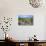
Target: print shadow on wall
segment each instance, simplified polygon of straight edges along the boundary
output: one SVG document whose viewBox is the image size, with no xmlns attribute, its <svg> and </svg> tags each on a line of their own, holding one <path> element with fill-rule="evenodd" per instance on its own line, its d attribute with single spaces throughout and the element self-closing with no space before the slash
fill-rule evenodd
<svg viewBox="0 0 46 46">
<path fill-rule="evenodd" d="M 33 16 L 31 15 L 19 15 L 18 18 L 18 25 L 33 25 Z"/>
</svg>

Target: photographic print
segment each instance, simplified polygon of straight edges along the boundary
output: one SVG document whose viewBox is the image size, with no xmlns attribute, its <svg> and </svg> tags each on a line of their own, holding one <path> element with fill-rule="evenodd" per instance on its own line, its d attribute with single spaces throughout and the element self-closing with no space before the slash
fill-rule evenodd
<svg viewBox="0 0 46 46">
<path fill-rule="evenodd" d="M 22 15 L 18 16 L 18 25 L 33 25 L 33 16 L 31 15 Z"/>
</svg>

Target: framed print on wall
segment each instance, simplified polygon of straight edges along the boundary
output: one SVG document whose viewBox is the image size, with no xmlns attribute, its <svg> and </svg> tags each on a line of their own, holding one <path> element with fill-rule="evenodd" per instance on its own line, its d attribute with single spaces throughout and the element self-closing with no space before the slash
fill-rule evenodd
<svg viewBox="0 0 46 46">
<path fill-rule="evenodd" d="M 33 25 L 33 16 L 31 15 L 19 15 L 18 18 L 18 25 L 25 25 L 23 26 L 28 25 Z"/>
</svg>

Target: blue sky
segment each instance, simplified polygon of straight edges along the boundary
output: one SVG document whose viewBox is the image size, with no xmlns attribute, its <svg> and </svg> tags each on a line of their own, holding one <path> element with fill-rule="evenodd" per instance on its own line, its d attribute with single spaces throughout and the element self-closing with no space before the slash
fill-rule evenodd
<svg viewBox="0 0 46 46">
<path fill-rule="evenodd" d="M 22 18 L 32 18 L 34 16 L 30 15 L 20 15 L 17 17 Z"/>
</svg>

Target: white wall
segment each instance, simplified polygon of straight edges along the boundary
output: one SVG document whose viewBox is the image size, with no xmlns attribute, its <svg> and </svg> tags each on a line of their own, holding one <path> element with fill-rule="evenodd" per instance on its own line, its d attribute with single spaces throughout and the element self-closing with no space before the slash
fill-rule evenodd
<svg viewBox="0 0 46 46">
<path fill-rule="evenodd" d="M 37 38 L 41 40 L 44 39 L 44 16 L 36 15 L 34 15 L 34 25 L 32 26 L 18 26 L 17 18 L 15 16 L 13 20 L 14 20 L 13 23 L 11 31 L 12 29 L 12 32 L 10 31 L 12 35 L 16 37 L 17 39 L 21 40 L 25 39 L 26 40 L 30 37 L 32 37 L 35 33 L 37 36 Z M 16 18 L 16 19 L 15 20 L 15 18 Z"/>
<path fill-rule="evenodd" d="M 45 25 L 44 32 L 44 39 L 46 39 L 46 15 L 45 17 L 45 22 L 44 27 Z"/>
<path fill-rule="evenodd" d="M 38 8 L 35 8 L 31 7 L 28 0 L 0 0 L 0 16 L 3 16 L 1 17 L 5 16 L 8 17 L 6 16 L 11 17 L 13 17 L 13 20 L 11 30 L 8 32 L 12 35 L 14 36 L 12 37 L 16 37 L 16 39 L 22 40 L 26 40 L 30 37 L 31 37 L 35 34 L 36 34 L 38 39 L 40 40 L 44 40 L 45 39 L 44 36 L 44 26 L 45 20 L 44 22 L 45 18 L 44 20 L 45 16 L 43 15 L 46 15 L 46 8 L 42 7 Z M 32 26 L 18 26 L 18 21 L 17 16 L 19 15 L 33 15 L 34 17 L 34 25 Z M 0 39 L 2 39 L 2 35 L 1 38 Z"/>
</svg>

